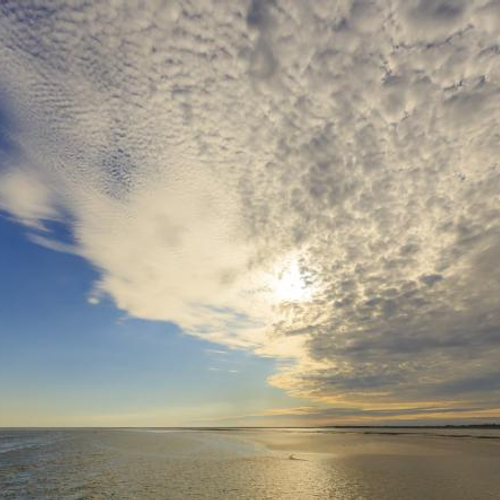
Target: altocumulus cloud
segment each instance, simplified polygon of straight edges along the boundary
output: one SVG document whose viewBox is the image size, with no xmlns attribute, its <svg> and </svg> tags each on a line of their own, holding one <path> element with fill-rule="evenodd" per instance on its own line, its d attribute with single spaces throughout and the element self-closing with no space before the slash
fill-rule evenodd
<svg viewBox="0 0 500 500">
<path fill-rule="evenodd" d="M 486 410 L 500 406 L 500 171 L 498 161 L 500 150 L 500 3 L 484 1 L 207 1 L 179 2 L 1 2 L 0 61 L 3 90 L 19 121 L 1 155 L 0 208 L 26 226 L 35 242 L 82 255 L 101 271 L 92 293 L 93 302 L 106 295 L 133 317 L 174 321 L 194 335 L 282 359 L 281 369 L 269 382 L 294 394 L 349 408 L 414 409 L 427 414 L 426 403 L 445 413 L 454 408 Z M 75 240 L 71 248 L 54 240 L 48 228 L 52 219 L 70 223 Z M 292 266 L 297 271 L 299 292 L 292 296 L 273 291 Z"/>
</svg>

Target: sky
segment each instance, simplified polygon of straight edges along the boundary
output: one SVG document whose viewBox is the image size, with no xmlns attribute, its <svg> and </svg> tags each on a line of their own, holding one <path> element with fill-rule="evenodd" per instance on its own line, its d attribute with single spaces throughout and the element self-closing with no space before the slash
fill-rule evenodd
<svg viewBox="0 0 500 500">
<path fill-rule="evenodd" d="M 500 26 L 500 2 L 484 0 L 323 0 L 63 1 L 5 1 L 0 3 L 0 426 L 311 425 L 402 423 L 467 423 L 500 422 Z"/>
</svg>

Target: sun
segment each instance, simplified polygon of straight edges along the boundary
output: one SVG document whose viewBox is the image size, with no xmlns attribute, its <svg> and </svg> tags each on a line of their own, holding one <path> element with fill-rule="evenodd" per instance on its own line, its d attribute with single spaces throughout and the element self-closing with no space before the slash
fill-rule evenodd
<svg viewBox="0 0 500 500">
<path fill-rule="evenodd" d="M 278 266 L 277 271 L 269 280 L 269 287 L 273 302 L 302 302 L 310 300 L 313 294 L 312 287 L 307 285 L 301 270 L 297 258 L 292 258 L 286 260 L 282 266 Z"/>
</svg>

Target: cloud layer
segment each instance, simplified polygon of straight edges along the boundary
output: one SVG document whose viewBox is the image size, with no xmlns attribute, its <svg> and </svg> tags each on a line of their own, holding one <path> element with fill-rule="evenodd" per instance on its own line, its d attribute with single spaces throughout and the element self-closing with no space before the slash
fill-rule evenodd
<svg viewBox="0 0 500 500">
<path fill-rule="evenodd" d="M 47 228 L 47 220 L 69 222 L 74 236 L 72 249 L 99 269 L 101 278 L 90 293 L 93 301 L 106 294 L 131 316 L 175 321 L 192 334 L 284 359 L 280 370 L 270 382 L 296 395 L 310 397 L 336 406 L 373 408 L 422 407 L 489 409 L 500 407 L 500 204 L 499 132 L 500 110 L 500 3 L 483 1 L 259 1 L 241 2 L 206 0 L 193 2 L 97 2 L 76 6 L 36 3 L 3 2 L 0 8 L 0 79 L 20 122 L 9 141 L 18 146 L 1 150 L 0 207 L 29 228 L 38 243 L 58 247 Z M 282 293 L 287 283 L 299 289 L 295 294 Z"/>
</svg>

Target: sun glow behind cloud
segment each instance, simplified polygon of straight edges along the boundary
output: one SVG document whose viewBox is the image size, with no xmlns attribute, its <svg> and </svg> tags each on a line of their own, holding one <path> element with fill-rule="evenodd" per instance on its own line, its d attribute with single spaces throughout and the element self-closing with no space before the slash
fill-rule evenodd
<svg viewBox="0 0 500 500">
<path fill-rule="evenodd" d="M 290 302 L 305 302 L 311 300 L 314 294 L 314 286 L 308 285 L 301 271 L 297 257 L 292 256 L 284 260 L 283 264 L 276 266 L 275 271 L 268 279 L 268 283 L 270 292 L 270 300 L 277 303 Z"/>
</svg>

